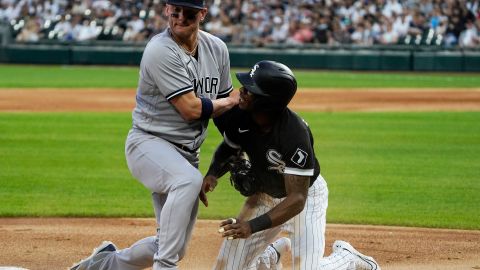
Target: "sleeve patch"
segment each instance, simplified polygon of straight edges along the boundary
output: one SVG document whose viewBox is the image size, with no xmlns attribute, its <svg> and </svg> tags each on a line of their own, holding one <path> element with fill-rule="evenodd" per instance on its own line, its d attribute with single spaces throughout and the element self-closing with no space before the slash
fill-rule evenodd
<svg viewBox="0 0 480 270">
<path fill-rule="evenodd" d="M 291 161 L 297 165 L 303 168 L 305 166 L 308 155 L 305 151 L 299 148 L 298 147 L 294 155 L 292 156 Z"/>
</svg>

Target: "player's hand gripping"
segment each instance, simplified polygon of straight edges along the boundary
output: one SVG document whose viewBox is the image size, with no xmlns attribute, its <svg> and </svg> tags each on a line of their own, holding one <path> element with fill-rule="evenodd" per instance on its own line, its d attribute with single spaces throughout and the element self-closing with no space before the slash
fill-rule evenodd
<svg viewBox="0 0 480 270">
<path fill-rule="evenodd" d="M 217 231 L 222 234 L 222 237 L 227 237 L 227 240 L 230 240 L 240 238 L 247 238 L 251 236 L 252 235 L 251 230 L 250 224 L 247 222 L 233 218 L 228 218 L 230 219 L 225 220 L 220 223 L 220 229 Z"/>
<path fill-rule="evenodd" d="M 199 196 L 200 199 L 205 206 L 208 207 L 208 199 L 206 195 L 207 192 L 213 192 L 213 191 L 217 185 L 218 180 L 217 177 L 210 175 L 208 175 L 204 177 L 202 187 Z"/>
</svg>

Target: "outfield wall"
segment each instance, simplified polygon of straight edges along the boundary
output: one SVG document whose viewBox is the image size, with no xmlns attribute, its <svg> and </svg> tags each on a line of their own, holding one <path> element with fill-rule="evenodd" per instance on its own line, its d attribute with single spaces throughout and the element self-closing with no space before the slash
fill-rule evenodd
<svg viewBox="0 0 480 270">
<path fill-rule="evenodd" d="M 346 46 L 344 47 L 323 47 L 289 48 L 285 47 L 259 48 L 230 47 L 231 65 L 235 67 L 249 67 L 256 62 L 263 59 L 276 60 L 285 63 L 293 68 L 341 70 L 388 71 L 441 71 L 464 72 L 480 72 L 480 49 L 470 50 L 415 47 L 356 47 Z M 11 44 L 0 46 L 0 63 L 49 64 L 82 65 L 139 65 L 144 45 L 111 45 L 94 43 L 96 44 Z"/>
</svg>

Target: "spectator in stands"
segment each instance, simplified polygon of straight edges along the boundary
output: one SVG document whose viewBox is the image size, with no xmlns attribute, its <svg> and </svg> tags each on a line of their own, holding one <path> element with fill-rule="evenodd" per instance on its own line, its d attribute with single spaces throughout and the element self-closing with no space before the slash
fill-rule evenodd
<svg viewBox="0 0 480 270">
<path fill-rule="evenodd" d="M 11 2 L 7 3 L 6 2 L 6 7 L 4 10 L 2 7 L 3 11 L 3 16 L 6 21 L 10 21 L 16 19 L 20 16 L 21 9 L 23 5 L 22 1 L 21 1 L 15 5 L 16 4 Z"/>
<path fill-rule="evenodd" d="M 351 35 L 351 40 L 353 44 L 355 44 L 365 46 L 372 45 L 373 43 L 373 39 L 371 26 L 369 22 L 367 21 L 363 22 L 363 21 L 357 24 L 354 31 Z M 368 25 L 368 27 L 365 26 Z"/>
<path fill-rule="evenodd" d="M 26 23 L 25 27 L 21 30 L 20 34 L 16 36 L 16 41 L 19 42 L 37 42 L 40 38 L 40 28 L 37 22 L 33 19 L 29 19 Z"/>
<path fill-rule="evenodd" d="M 331 26 L 329 22 L 329 18 L 325 16 L 318 16 L 316 26 L 314 30 L 314 42 L 316 43 L 325 44 L 329 44 L 333 41 L 331 41 L 332 37 L 332 31 Z"/>
<path fill-rule="evenodd" d="M 404 38 L 409 35 L 417 40 L 433 29 L 435 34 L 442 34 L 447 45 L 457 45 L 460 41 L 460 34 L 464 38 L 468 22 L 474 25 L 480 16 L 480 0 L 346 0 L 304 0 L 300 1 L 272 0 L 265 1 L 255 0 L 206 0 L 211 7 L 203 27 L 227 42 L 238 44 L 250 44 L 256 46 L 262 46 L 270 43 L 302 45 L 306 43 L 335 44 L 370 44 L 374 43 L 391 44 L 392 40 Z M 102 0 L 0 0 L 0 21 L 12 22 L 14 37 L 22 32 L 28 18 L 36 17 L 40 35 L 39 39 L 52 37 L 64 40 L 78 40 L 78 32 L 91 33 L 79 39 L 128 40 L 135 42 L 142 42 L 165 29 L 166 25 L 163 15 L 164 0 L 146 0 L 124 1 Z M 80 15 L 81 21 L 88 20 L 91 30 L 75 20 L 71 21 L 71 34 L 59 35 L 60 31 L 67 32 L 67 24 L 60 15 L 75 17 Z M 385 22 L 386 18 L 392 23 L 391 29 Z M 97 35 L 92 35 L 94 27 Z"/>
<path fill-rule="evenodd" d="M 413 14 L 412 20 L 409 25 L 408 32 L 409 35 L 416 36 L 421 36 L 427 28 L 427 26 L 425 24 L 425 16 L 421 12 L 417 11 Z"/>
<path fill-rule="evenodd" d="M 95 21 L 91 21 L 88 19 L 84 19 L 81 24 L 77 24 L 78 28 L 76 34 L 74 37 L 76 41 L 86 41 L 95 39 L 98 35 L 98 34 Z"/>
<path fill-rule="evenodd" d="M 475 47 L 479 45 L 480 45 L 480 32 L 479 34 L 480 26 L 480 20 L 476 19 L 476 24 L 469 20 L 466 24 L 466 29 L 460 34 L 459 41 L 459 45 L 463 47 Z"/>
<path fill-rule="evenodd" d="M 57 33 L 59 39 L 62 40 L 69 41 L 73 40 L 73 28 L 71 22 L 66 18 L 70 18 L 70 15 L 62 15 L 60 21 L 56 24 L 54 28 L 54 32 Z"/>
<path fill-rule="evenodd" d="M 382 14 L 389 19 L 393 17 L 393 14 L 401 14 L 403 13 L 403 9 L 402 5 L 397 1 L 399 0 L 387 0 L 382 10 Z"/>
<path fill-rule="evenodd" d="M 232 41 L 232 37 L 234 30 L 234 28 L 230 20 L 230 19 L 224 11 L 220 11 L 220 13 L 216 16 L 212 18 L 209 22 L 205 24 L 205 28 L 207 31 L 221 39 L 223 41 L 227 43 Z"/>
<path fill-rule="evenodd" d="M 260 37 L 261 37 L 260 26 L 261 23 L 259 19 L 256 19 L 252 17 L 248 17 L 250 18 L 247 18 L 247 22 L 239 33 L 238 35 L 234 35 L 233 39 L 233 43 L 258 46 L 263 45 L 263 42 Z"/>
<path fill-rule="evenodd" d="M 332 37 L 330 45 L 350 44 L 351 42 L 350 35 L 348 31 L 347 32 L 346 27 L 343 27 L 339 19 L 340 18 L 335 18 L 332 25 Z"/>
<path fill-rule="evenodd" d="M 127 22 L 127 27 L 130 27 L 133 33 L 133 37 L 145 28 L 145 24 L 144 20 L 140 19 L 138 13 L 132 13 L 131 20 Z"/>
<path fill-rule="evenodd" d="M 304 44 L 313 42 L 314 34 L 311 24 L 311 19 L 309 18 L 305 18 L 297 24 L 292 26 L 293 35 L 291 37 L 288 41 L 293 44 Z"/>
<path fill-rule="evenodd" d="M 270 43 L 283 43 L 287 40 L 289 31 L 289 27 L 287 23 L 285 23 L 283 17 L 277 16 L 276 15 L 273 19 L 273 25 L 271 33 L 267 38 L 267 42 Z"/>
<path fill-rule="evenodd" d="M 397 44 L 399 37 L 398 33 L 393 29 L 393 24 L 389 19 L 385 19 L 385 23 L 387 23 L 384 25 L 385 29 L 381 35 L 379 39 L 379 43 L 385 45 L 393 44 Z"/>
<path fill-rule="evenodd" d="M 403 37 L 407 35 L 411 20 L 412 20 L 412 16 L 406 12 L 398 15 L 394 13 L 392 18 L 393 20 L 393 27 L 392 25 L 393 31 L 395 31 L 396 32 L 399 38 Z"/>
</svg>

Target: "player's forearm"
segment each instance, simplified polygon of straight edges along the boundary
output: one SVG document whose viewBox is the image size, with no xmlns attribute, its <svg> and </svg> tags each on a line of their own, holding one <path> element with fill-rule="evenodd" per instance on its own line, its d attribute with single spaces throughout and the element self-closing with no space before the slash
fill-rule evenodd
<svg viewBox="0 0 480 270">
<path fill-rule="evenodd" d="M 217 100 L 212 101 L 213 105 L 213 110 L 212 117 L 217 117 L 237 105 L 239 101 L 237 96 L 229 96 L 229 97 L 217 99 Z"/>
<path fill-rule="evenodd" d="M 237 152 L 237 149 L 232 148 L 223 141 L 217 148 L 212 159 L 212 161 L 208 170 L 207 175 L 211 175 L 219 178 L 225 174 L 230 168 L 230 163 Z"/>
<path fill-rule="evenodd" d="M 284 200 L 271 210 L 268 214 L 270 216 L 272 223 L 272 227 L 274 227 L 284 223 L 292 218 L 301 212 L 304 208 L 306 197 L 301 194 L 291 194 L 284 199 Z"/>
<path fill-rule="evenodd" d="M 192 121 L 200 119 L 208 119 L 218 116 L 237 105 L 239 100 L 238 98 L 238 94 L 232 94 L 226 98 L 222 98 L 215 100 L 210 100 L 209 98 L 201 97 L 196 97 L 192 91 L 183 95 L 176 97 L 169 101 L 173 104 L 184 120 L 188 121 Z"/>
<path fill-rule="evenodd" d="M 309 178 L 305 176 L 292 175 L 288 174 L 284 174 L 284 179 L 287 196 L 284 200 L 265 214 L 249 221 L 252 233 L 267 229 L 284 223 L 301 212 L 304 208 L 308 196 Z"/>
</svg>

